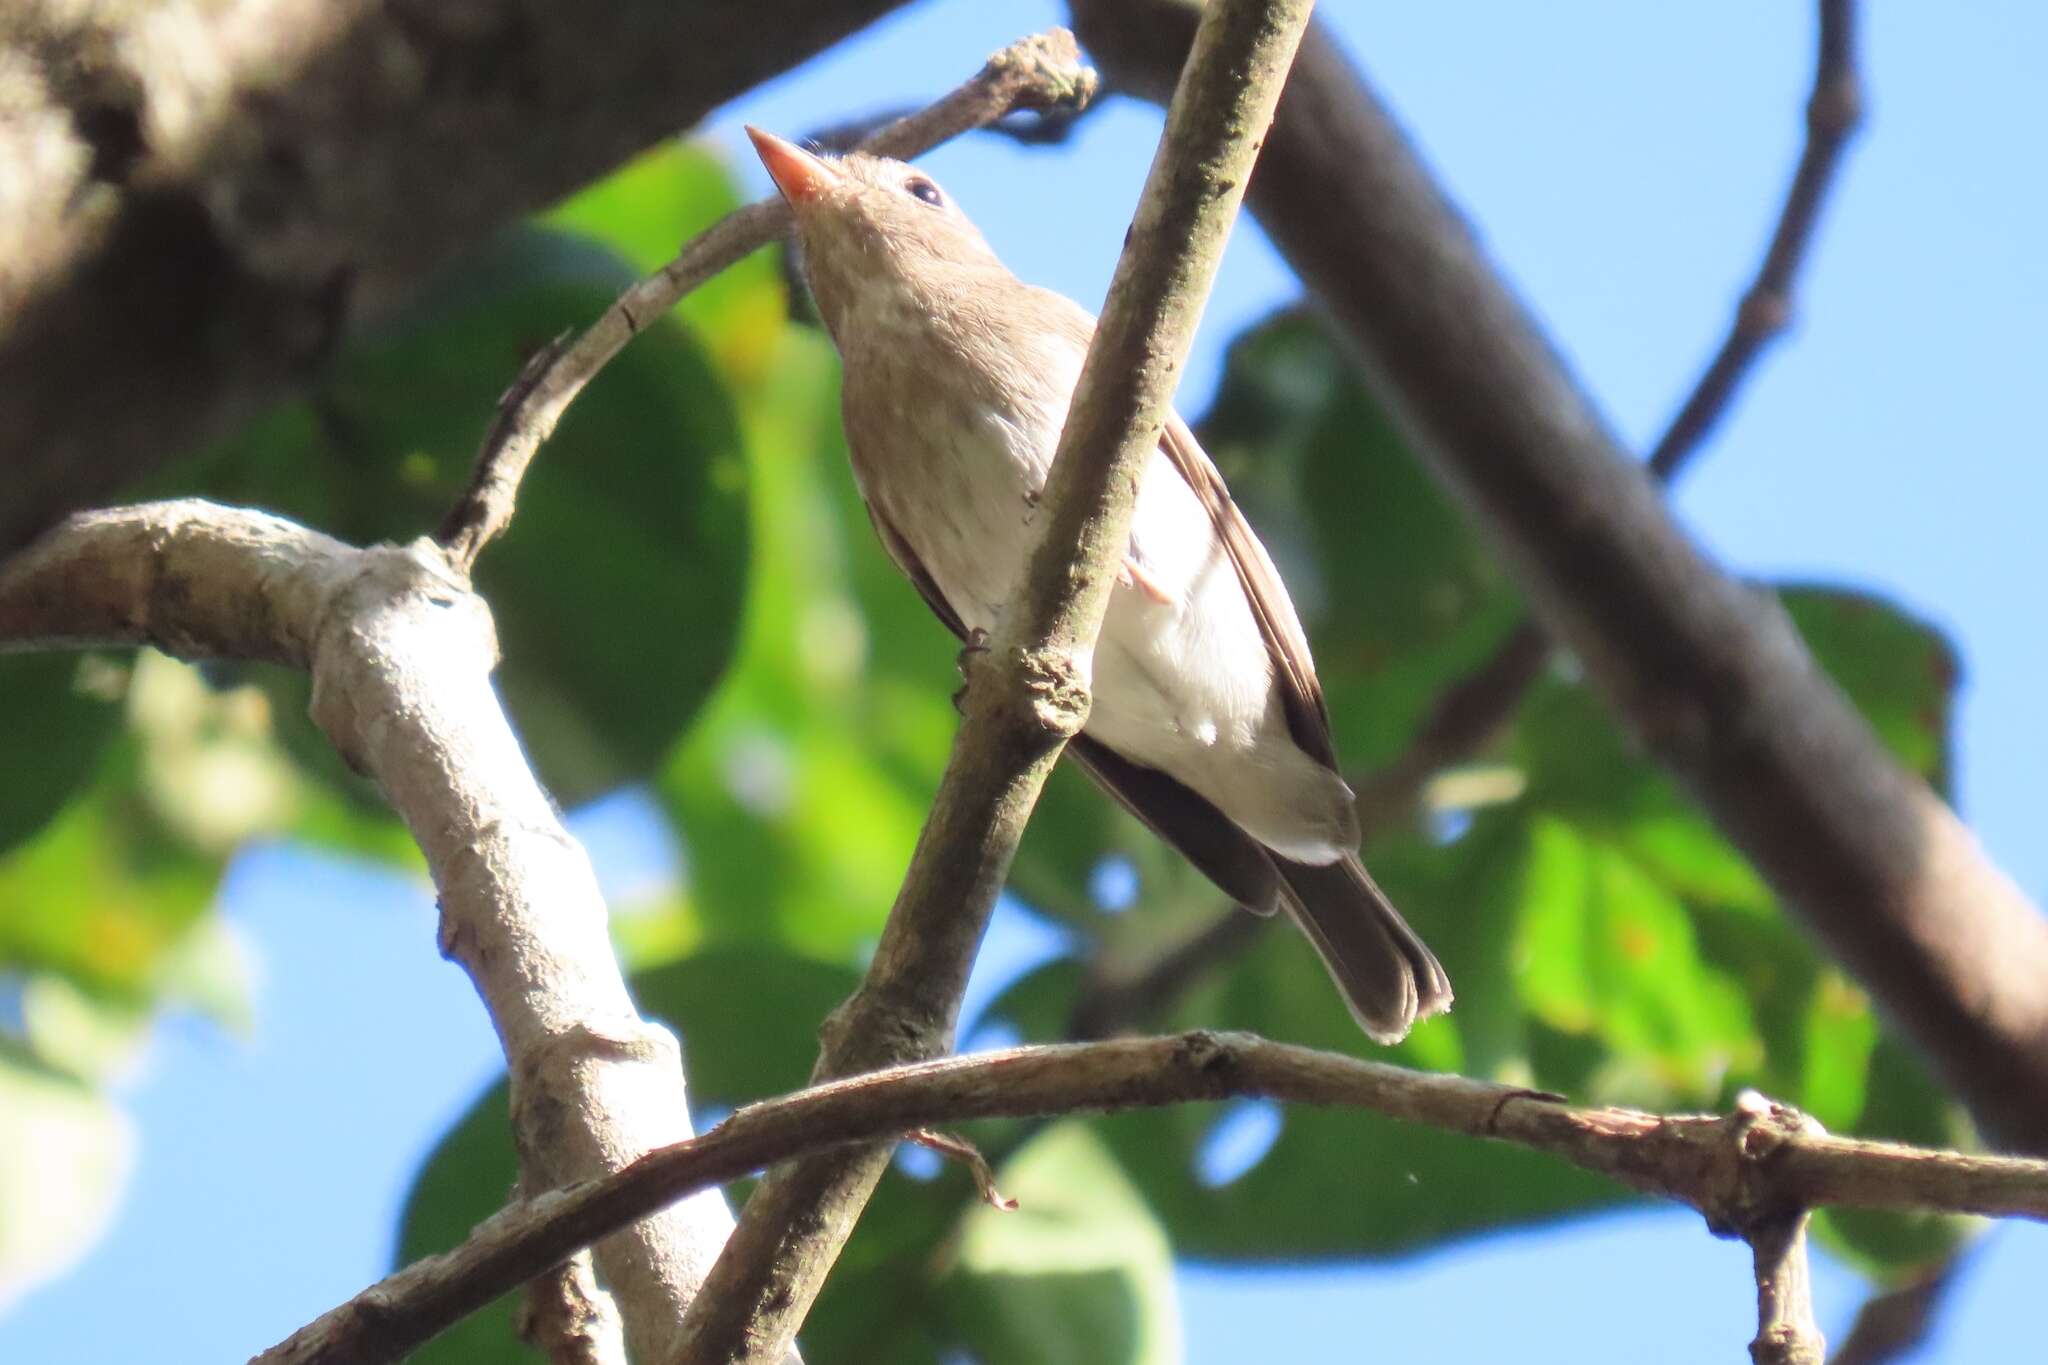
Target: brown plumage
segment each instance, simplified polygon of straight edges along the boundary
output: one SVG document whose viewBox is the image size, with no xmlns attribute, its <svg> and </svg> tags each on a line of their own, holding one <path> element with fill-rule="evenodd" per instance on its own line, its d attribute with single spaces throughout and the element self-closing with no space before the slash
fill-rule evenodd
<svg viewBox="0 0 2048 1365">
<path fill-rule="evenodd" d="M 1263 915 L 1285 907 L 1317 948 L 1358 1022 L 1376 1041 L 1397 1042 L 1416 1020 L 1448 1009 L 1452 992 L 1441 967 L 1363 869 L 1352 793 L 1339 774 L 1326 711 L 1305 635 L 1275 567 L 1185 423 L 1173 415 L 1141 487 L 1129 551 L 1091 663 L 1094 704 L 1086 729 L 1067 749 L 1099 784 L 1241 904 Z M 844 362 L 844 416 L 854 474 L 884 547 L 956 636 L 990 628 L 1020 579 L 1032 542 L 1030 525 L 1095 322 L 1070 299 L 1017 281 L 931 179 L 902 163 L 858 154 L 829 161 L 752 128 L 748 132 L 794 213 L 806 277 Z"/>
</svg>

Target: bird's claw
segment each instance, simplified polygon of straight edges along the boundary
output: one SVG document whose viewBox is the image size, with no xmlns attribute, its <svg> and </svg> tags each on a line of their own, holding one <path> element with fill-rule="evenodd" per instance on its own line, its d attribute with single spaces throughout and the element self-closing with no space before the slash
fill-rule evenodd
<svg viewBox="0 0 2048 1365">
<path fill-rule="evenodd" d="M 956 711 L 965 714 L 965 701 L 971 676 L 970 671 L 976 657 L 989 653 L 989 633 L 985 628 L 973 627 L 968 630 L 965 640 L 957 656 L 957 667 L 962 679 L 962 684 L 952 695 L 951 700 Z"/>
</svg>

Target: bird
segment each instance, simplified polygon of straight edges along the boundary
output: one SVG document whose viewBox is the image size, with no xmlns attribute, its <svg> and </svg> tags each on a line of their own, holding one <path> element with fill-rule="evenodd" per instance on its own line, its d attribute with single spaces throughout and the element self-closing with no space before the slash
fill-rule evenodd
<svg viewBox="0 0 2048 1365">
<path fill-rule="evenodd" d="M 1313 944 L 1363 1033 L 1381 1045 L 1400 1042 L 1416 1021 L 1448 1010 L 1453 992 L 1441 965 L 1363 867 L 1354 795 L 1339 771 L 1327 711 L 1303 629 L 1277 569 L 1184 420 L 1171 413 L 1139 487 L 1132 531 L 1089 666 L 1093 706 L 1066 751 L 1100 786 L 1245 909 L 1267 916 L 1284 910 Z M 938 617 L 964 643 L 986 638 L 1021 579 L 1036 537 L 1032 524 L 1096 321 L 1079 303 L 1016 278 L 953 199 L 916 166 L 871 154 L 826 155 L 750 126 L 745 131 L 790 211 L 803 278 L 842 361 L 842 415 L 854 478 L 884 549 Z"/>
</svg>

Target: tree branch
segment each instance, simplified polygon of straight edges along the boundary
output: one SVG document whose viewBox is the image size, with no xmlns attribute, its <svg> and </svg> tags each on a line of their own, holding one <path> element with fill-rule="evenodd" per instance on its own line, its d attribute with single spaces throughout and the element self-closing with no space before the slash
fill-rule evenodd
<svg viewBox="0 0 2048 1365">
<path fill-rule="evenodd" d="M 817 1075 L 834 1077 L 934 1055 L 950 1048 L 962 992 L 986 921 L 1046 774 L 1087 715 L 1086 666 L 1128 538 L 1136 488 L 1157 441 L 1217 262 L 1310 7 L 1309 0 L 1217 0 L 1204 14 L 1077 387 L 1041 506 L 1042 537 L 985 653 L 972 653 L 963 723 L 904 884 L 862 988 L 827 1022 Z M 780 1360 L 888 1160 L 887 1147 L 869 1147 L 777 1168 L 759 1186 L 685 1323 L 676 1361 L 700 1364 Z"/>
<path fill-rule="evenodd" d="M 459 6 L 367 0 L 154 0 L 150 4 L 80 5 L 64 0 L 11 0 L 0 8 L 0 45 L 11 58 L 0 108 L 0 162 L 18 171 L 0 202 L 0 465 L 10 477 L 0 508 L 0 558 L 75 508 L 98 504 L 308 379 L 348 328 L 386 316 L 429 274 L 516 217 L 541 208 L 899 5 L 903 0 L 716 0 L 680 7 L 611 0 L 564 6 L 528 0 L 468 0 Z"/>
<path fill-rule="evenodd" d="M 686 245 L 673 261 L 631 287 L 574 342 L 546 348 L 508 389 L 484 438 L 469 485 L 436 534 L 454 562 L 466 570 L 510 521 L 519 482 L 535 454 L 580 392 L 644 326 L 666 313 L 685 295 L 742 258 L 786 234 L 790 219 L 787 204 L 777 195 L 733 211 Z M 1095 92 L 1096 80 L 1067 30 L 1055 29 L 1020 40 L 992 56 L 975 77 L 926 109 L 900 118 L 860 140 L 864 150 L 905 160 L 1016 111 L 1083 107 Z"/>
<path fill-rule="evenodd" d="M 1934 1318 L 1955 1282 L 1960 1266 L 1960 1254 L 1924 1272 L 1908 1282 L 1874 1294 L 1859 1309 L 1847 1335 L 1828 1365 L 1889 1365 L 1908 1358 L 1927 1340 Z"/>
<path fill-rule="evenodd" d="M 506 1055 L 522 1181 L 541 1190 L 597 1176 L 691 1133 L 675 1039 L 637 1015 L 609 942 L 605 907 L 587 859 L 534 779 L 489 682 L 498 655 L 490 614 L 430 542 L 357 549 L 264 513 L 180 501 L 74 516 L 0 569 L 0 645 L 149 644 L 183 657 L 260 659 L 306 670 L 313 676 L 313 715 L 350 763 L 376 779 L 426 855 L 441 907 L 440 945 L 470 976 L 489 1010 Z M 719 1196 L 707 1193 L 601 1243 L 594 1258 L 619 1307 L 629 1345 L 644 1359 L 665 1343 L 732 1223 Z"/>
<path fill-rule="evenodd" d="M 1860 110 L 1851 0 L 1819 0 L 1818 54 L 1806 118 L 1807 140 L 1763 259 L 1715 357 L 1698 379 L 1645 462 L 1650 471 L 1667 484 L 1681 471 L 1717 424 L 1761 354 L 1790 320 L 1795 282 Z M 1355 782 L 1359 818 L 1366 840 L 1409 819 L 1431 778 L 1474 755 L 1504 731 L 1551 657 L 1553 642 L 1538 622 L 1524 619 L 1486 659 L 1441 690 L 1399 756 Z M 1258 938 L 1263 921 L 1250 922 L 1231 908 L 1211 927 L 1126 980 L 1095 983 L 1076 1010 L 1073 1037 L 1095 1037 L 1124 1024 L 1145 1022 L 1213 966 L 1230 960 Z"/>
<path fill-rule="evenodd" d="M 973 1119 L 1032 1117 L 1252 1097 L 1327 1107 L 1359 1108 L 1444 1131 L 1527 1146 L 1701 1212 L 1716 1231 L 1758 1241 L 1760 1284 L 1768 1281 L 1767 1325 L 1795 1318 L 1802 1289 L 1790 1277 L 1804 1207 L 1823 1205 L 2048 1218 L 2048 1161 L 1972 1156 L 1829 1136 L 1803 1114 L 1747 1096 L 1730 1116 L 1660 1116 L 1627 1109 L 1580 1108 L 1517 1087 L 1397 1067 L 1239 1034 L 1196 1032 L 1176 1036 L 1028 1047 L 923 1062 L 829 1083 L 743 1108 L 705 1135 L 649 1155 L 613 1175 L 506 1209 L 481 1226 L 461 1248 L 405 1267 L 257 1359 L 317 1362 L 376 1359 L 355 1350 L 362 1321 L 374 1321 L 399 1349 L 410 1349 L 510 1288 L 665 1203 L 806 1152 L 827 1151 Z M 292 1343 L 311 1335 L 329 1344 L 322 1354 L 285 1355 Z"/>
<path fill-rule="evenodd" d="M 1759 1305 L 1759 1330 L 1749 1349 L 1754 1365 L 1824 1365 L 1826 1345 L 1815 1318 L 1806 1234 L 1809 1215 L 1802 1210 L 1753 1231 L 1748 1237 L 1753 1253 Z"/>
<path fill-rule="evenodd" d="M 1723 344 L 1651 453 L 1646 464 L 1659 479 L 1670 480 L 1716 426 L 1765 347 L 1785 329 L 1793 314 L 1793 288 L 1839 168 L 1844 148 L 1861 118 L 1861 93 L 1856 64 L 1854 0 L 1818 0 L 1816 69 L 1806 111 L 1807 137 L 1758 274 L 1740 302 Z"/>
<path fill-rule="evenodd" d="M 1672 520 L 1642 467 L 1629 458 L 1354 67 L 1319 29 L 1305 43 L 1249 196 L 1277 245 L 1355 346 L 1372 381 L 1439 476 L 1464 502 L 1516 572 L 1544 624 L 1575 656 L 1639 743 L 1682 781 L 1817 938 L 1857 976 L 1901 1032 L 1925 1053 L 1993 1140 L 2023 1151 L 2048 1148 L 2048 923 L 1931 790 L 1895 762 L 1814 663 L 1780 608 L 1722 572 Z M 1190 13 L 1180 0 L 1074 0 L 1075 25 L 1119 86 L 1153 91 L 1178 64 Z"/>
</svg>

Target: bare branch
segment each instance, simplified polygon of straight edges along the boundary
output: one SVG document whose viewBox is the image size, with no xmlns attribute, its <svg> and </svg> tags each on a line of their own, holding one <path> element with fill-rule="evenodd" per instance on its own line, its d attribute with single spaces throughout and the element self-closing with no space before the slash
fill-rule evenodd
<svg viewBox="0 0 2048 1365">
<path fill-rule="evenodd" d="M 979 1195 L 985 1204 L 1002 1211 L 1014 1211 L 1019 1207 L 1017 1201 L 1002 1195 L 996 1184 L 993 1169 L 978 1147 L 967 1139 L 932 1128 L 919 1128 L 910 1131 L 905 1135 L 909 1140 L 941 1156 L 963 1165 L 973 1178 Z"/>
<path fill-rule="evenodd" d="M 490 1011 L 507 1058 L 522 1180 L 542 1190 L 603 1174 L 691 1132 L 677 1047 L 671 1035 L 637 1015 L 608 939 L 606 910 L 588 861 L 535 781 L 489 682 L 497 648 L 489 612 L 430 542 L 356 549 L 269 515 L 182 501 L 82 515 L 64 523 L 0 569 L 0 640 L 8 644 L 148 643 L 182 656 L 257 658 L 304 668 L 313 676 L 313 715 L 351 764 L 375 777 L 425 853 L 439 895 L 442 949 L 465 968 Z M 629 1344 L 645 1355 L 664 1344 L 732 1223 L 721 1198 L 707 1193 L 604 1242 L 594 1253 L 600 1274 L 617 1299 Z M 374 1312 L 357 1323 L 376 1341 Z"/>
<path fill-rule="evenodd" d="M 695 238 L 663 269 L 632 286 L 573 343 L 556 346 L 508 390 L 482 444 L 469 485 L 435 534 L 453 561 L 466 570 L 510 521 L 519 484 L 528 465 L 580 392 L 645 325 L 660 317 L 691 291 L 755 250 L 783 237 L 790 221 L 786 204 L 775 196 L 735 210 Z M 1095 74 L 1083 64 L 1071 34 L 1062 28 L 1020 40 L 994 55 L 972 79 L 922 111 L 900 118 L 861 140 L 864 150 L 905 159 L 1019 110 L 1051 110 L 1085 105 L 1095 92 Z"/>
<path fill-rule="evenodd" d="M 322 1333 L 335 1352 L 305 1360 L 363 1359 L 346 1353 L 359 1304 L 375 1304 L 374 1317 L 407 1349 L 562 1258 L 672 1200 L 807 1152 L 837 1150 L 939 1124 L 1255 1097 L 1327 1107 L 1359 1108 L 1445 1131 L 1527 1146 L 1700 1211 L 1715 1229 L 1760 1241 L 1775 1322 L 1796 1318 L 1800 1291 L 1783 1266 L 1799 1249 L 1780 1233 L 1796 1227 L 1796 1210 L 1824 1204 L 2048 1218 L 2048 1160 L 1970 1156 L 1832 1137 L 1794 1110 L 1747 1098 L 1731 1116 L 1662 1116 L 1624 1109 L 1574 1107 L 1516 1087 L 1402 1068 L 1237 1034 L 1197 1032 L 1170 1037 L 1028 1047 L 913 1064 L 836 1082 L 745 1107 L 702 1137 L 648 1155 L 622 1172 L 500 1212 L 456 1251 L 407 1266 L 294 1336 Z"/>
<path fill-rule="evenodd" d="M 1038 516 L 1043 536 L 986 652 L 972 652 L 964 720 L 912 863 L 863 986 L 827 1023 L 817 1075 L 843 1075 L 938 1054 L 950 1048 L 961 995 L 986 921 L 1046 775 L 1087 714 L 1086 666 L 1128 539 L 1136 488 L 1158 440 L 1202 304 L 1310 7 L 1309 0 L 1217 0 L 1204 15 L 1078 384 Z M 770 1173 L 750 1198 L 738 1227 L 684 1325 L 678 1363 L 770 1362 L 781 1359 L 888 1159 L 887 1149 L 874 1147 L 810 1159 Z"/>
<path fill-rule="evenodd" d="M 1752 1231 L 1747 1239 L 1752 1247 L 1758 1291 L 1759 1331 L 1749 1347 L 1754 1365 L 1824 1365 L 1826 1344 L 1815 1319 L 1806 1234 L 1809 1215 L 1800 1211 Z"/>
<path fill-rule="evenodd" d="M 1358 350 L 1368 377 L 1513 568 L 1537 611 L 1644 748 L 1682 781 L 1809 929 L 1864 984 L 1900 1031 L 1922 1050 L 1995 1142 L 2023 1150 L 2048 1150 L 2048 923 L 1929 788 L 1899 766 L 1818 668 L 1781 609 L 1720 570 L 1669 516 L 1643 466 L 1630 459 L 1361 76 L 1319 29 L 1304 44 L 1249 196 L 1275 242 Z M 1143 89 L 1178 67 L 1189 14 L 1179 0 L 1075 0 L 1075 21 L 1118 84 Z"/>
</svg>

